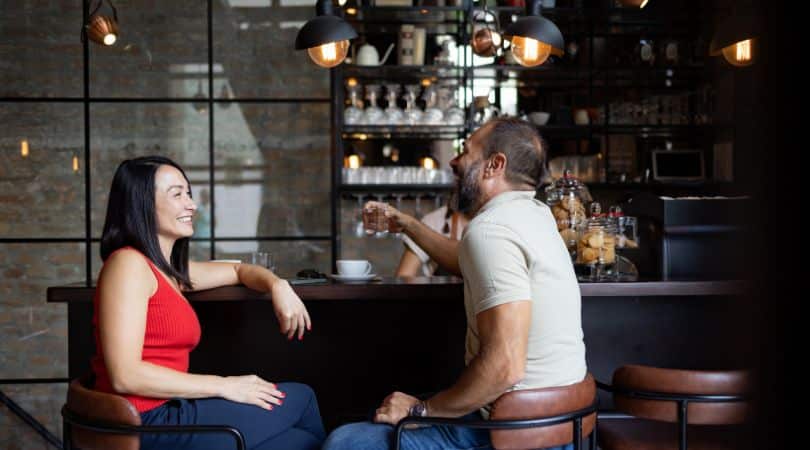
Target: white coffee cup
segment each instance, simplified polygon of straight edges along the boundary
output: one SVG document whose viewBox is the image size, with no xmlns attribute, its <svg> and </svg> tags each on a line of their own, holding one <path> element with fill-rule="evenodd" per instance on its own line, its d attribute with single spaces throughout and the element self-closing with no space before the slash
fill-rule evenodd
<svg viewBox="0 0 810 450">
<path fill-rule="evenodd" d="M 358 276 L 369 275 L 372 270 L 372 264 L 367 260 L 337 260 L 337 270 L 340 275 L 349 276 Z"/>
</svg>

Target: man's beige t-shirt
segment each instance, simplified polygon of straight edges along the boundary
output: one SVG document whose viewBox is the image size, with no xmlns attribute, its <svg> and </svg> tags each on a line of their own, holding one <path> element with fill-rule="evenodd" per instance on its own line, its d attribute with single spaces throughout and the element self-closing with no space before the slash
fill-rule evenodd
<svg viewBox="0 0 810 450">
<path fill-rule="evenodd" d="M 485 310 L 506 303 L 524 300 L 532 301 L 532 314 L 524 379 L 511 389 L 516 390 L 562 386 L 580 382 L 586 375 L 585 349 L 581 324 L 581 300 L 579 287 L 568 251 L 557 230 L 556 224 L 550 209 L 534 197 L 535 191 L 510 191 L 498 195 L 486 203 L 467 227 L 460 245 L 459 262 L 464 281 L 465 308 L 467 317 L 466 364 L 479 354 L 480 346 L 476 315 Z"/>
</svg>

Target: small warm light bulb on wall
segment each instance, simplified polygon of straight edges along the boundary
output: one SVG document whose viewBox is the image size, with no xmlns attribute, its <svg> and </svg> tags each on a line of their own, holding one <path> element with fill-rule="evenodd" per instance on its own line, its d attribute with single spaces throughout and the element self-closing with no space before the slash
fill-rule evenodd
<svg viewBox="0 0 810 450">
<path fill-rule="evenodd" d="M 727 62 L 738 67 L 744 67 L 753 64 L 755 53 L 755 46 L 754 39 L 746 39 L 748 40 L 741 41 L 722 49 L 722 53 Z"/>
<path fill-rule="evenodd" d="M 423 87 L 427 87 L 431 85 L 432 83 L 432 81 L 428 78 L 424 78 L 421 80 L 421 84 Z"/>
<path fill-rule="evenodd" d="M 75 154 L 72 159 L 72 168 L 73 172 L 78 172 L 79 170 L 79 161 L 77 156 Z"/>
<path fill-rule="evenodd" d="M 21 143 L 21 155 L 23 158 L 27 158 L 29 154 L 29 144 L 27 140 L 22 140 Z"/>
<path fill-rule="evenodd" d="M 436 165 L 435 160 L 432 159 L 434 158 L 429 157 L 425 157 L 422 161 L 422 167 L 426 169 L 435 169 Z"/>
<path fill-rule="evenodd" d="M 349 155 L 347 159 L 348 163 L 347 164 L 348 168 L 355 169 L 360 168 L 362 164 L 362 162 L 358 154 L 351 154 L 353 155 Z"/>
<path fill-rule="evenodd" d="M 352 77 L 347 79 L 347 86 L 352 87 L 356 86 L 358 83 L 357 79 Z"/>
</svg>

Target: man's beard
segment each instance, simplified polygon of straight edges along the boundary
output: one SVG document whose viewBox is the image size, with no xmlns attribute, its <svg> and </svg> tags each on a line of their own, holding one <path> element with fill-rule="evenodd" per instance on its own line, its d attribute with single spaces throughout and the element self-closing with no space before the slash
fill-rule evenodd
<svg viewBox="0 0 810 450">
<path fill-rule="evenodd" d="M 484 161 L 482 160 L 471 165 L 458 179 L 456 189 L 456 196 L 457 200 L 456 209 L 461 212 L 468 215 L 475 212 L 478 207 L 478 202 L 480 194 L 480 189 L 477 180 L 481 167 Z"/>
</svg>

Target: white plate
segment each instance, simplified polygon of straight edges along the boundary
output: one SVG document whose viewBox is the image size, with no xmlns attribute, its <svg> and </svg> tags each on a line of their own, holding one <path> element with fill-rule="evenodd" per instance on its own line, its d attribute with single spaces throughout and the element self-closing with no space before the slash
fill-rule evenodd
<svg viewBox="0 0 810 450">
<path fill-rule="evenodd" d="M 370 281 L 374 279 L 377 275 L 376 274 L 356 275 L 349 275 L 331 274 L 329 277 L 337 281 L 343 281 L 341 282 L 350 281 Z"/>
</svg>

